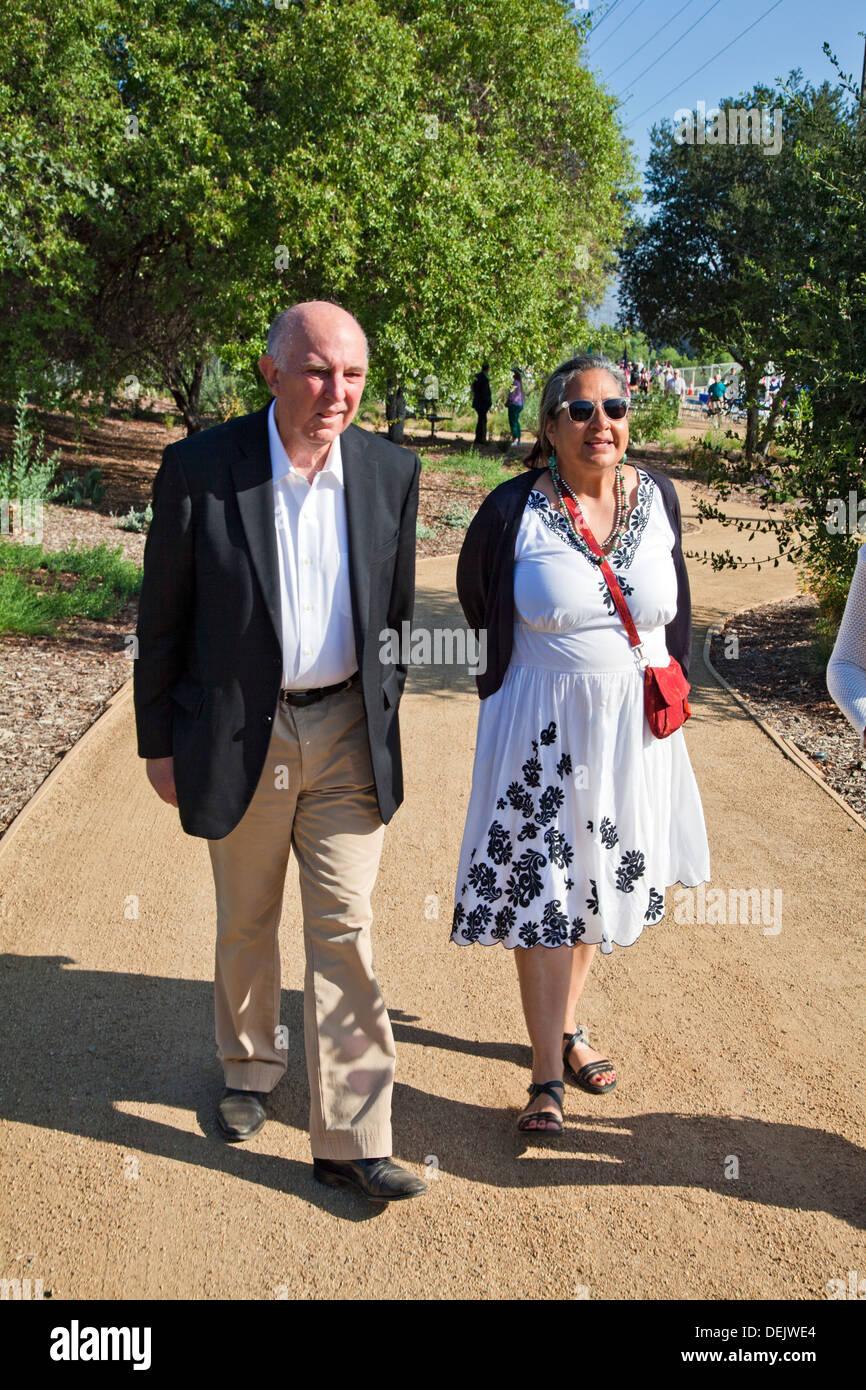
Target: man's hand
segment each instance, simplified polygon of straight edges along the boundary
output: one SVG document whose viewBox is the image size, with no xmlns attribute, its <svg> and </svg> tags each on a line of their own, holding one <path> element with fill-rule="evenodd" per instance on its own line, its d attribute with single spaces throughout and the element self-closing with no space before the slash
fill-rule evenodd
<svg viewBox="0 0 866 1390">
<path fill-rule="evenodd" d="M 173 764 L 173 756 L 146 759 L 146 770 L 148 779 L 161 799 L 177 808 L 178 804 L 175 787 Z"/>
</svg>

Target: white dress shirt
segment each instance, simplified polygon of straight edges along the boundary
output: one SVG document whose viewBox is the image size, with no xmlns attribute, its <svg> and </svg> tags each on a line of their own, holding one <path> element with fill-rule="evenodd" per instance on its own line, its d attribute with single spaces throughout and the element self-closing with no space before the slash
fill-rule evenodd
<svg viewBox="0 0 866 1390">
<path fill-rule="evenodd" d="M 283 666 L 282 685 L 283 689 L 304 690 L 337 684 L 352 675 L 357 668 L 350 594 L 348 537 L 340 437 L 334 439 L 325 464 L 310 484 L 294 469 L 278 433 L 273 401 L 268 417 L 281 604 Z"/>
</svg>

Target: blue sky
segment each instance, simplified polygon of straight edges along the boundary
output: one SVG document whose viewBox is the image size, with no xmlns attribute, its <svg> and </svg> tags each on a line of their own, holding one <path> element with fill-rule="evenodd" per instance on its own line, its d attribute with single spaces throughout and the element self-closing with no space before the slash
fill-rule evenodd
<svg viewBox="0 0 866 1390">
<path fill-rule="evenodd" d="M 643 171 L 650 148 L 649 132 L 653 124 L 703 100 L 709 108 L 760 83 L 770 84 L 798 67 L 812 84 L 836 80 L 835 71 L 821 49 L 826 40 L 845 71 L 860 79 L 865 42 L 857 33 L 866 29 L 866 0 L 723 0 L 602 0 L 602 4 L 583 1 L 572 8 L 590 13 L 594 25 L 585 45 L 586 62 L 601 83 L 622 101 L 621 121 Z M 616 309 L 610 297 L 593 318 L 611 322 Z"/>
</svg>

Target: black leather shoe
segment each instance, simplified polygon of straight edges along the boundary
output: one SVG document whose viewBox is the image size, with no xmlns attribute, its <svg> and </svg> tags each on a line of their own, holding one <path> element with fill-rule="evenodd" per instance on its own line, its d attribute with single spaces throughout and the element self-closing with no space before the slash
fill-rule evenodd
<svg viewBox="0 0 866 1390">
<path fill-rule="evenodd" d="M 228 1142 L 237 1142 L 249 1139 L 261 1130 L 267 1119 L 265 1104 L 266 1093 L 228 1087 L 217 1105 L 217 1124 Z"/>
<path fill-rule="evenodd" d="M 316 1180 L 328 1186 L 346 1185 L 355 1188 L 372 1201 L 385 1202 L 409 1198 L 427 1192 L 427 1185 L 420 1179 L 415 1177 L 388 1158 L 365 1159 L 342 1161 L 313 1158 L 313 1169 Z"/>
</svg>

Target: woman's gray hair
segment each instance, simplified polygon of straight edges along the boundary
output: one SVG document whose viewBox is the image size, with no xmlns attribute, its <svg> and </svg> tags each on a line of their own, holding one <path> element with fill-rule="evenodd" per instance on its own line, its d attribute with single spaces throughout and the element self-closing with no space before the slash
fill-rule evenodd
<svg viewBox="0 0 866 1390">
<path fill-rule="evenodd" d="M 565 398 L 567 387 L 575 377 L 589 370 L 602 370 L 614 379 L 623 397 L 628 398 L 625 376 L 621 369 L 605 357 L 588 353 L 577 355 L 558 366 L 548 379 L 542 391 L 538 414 L 537 441 L 524 461 L 527 467 L 541 468 L 547 465 L 550 447 L 545 427 L 554 420 Z"/>
</svg>

